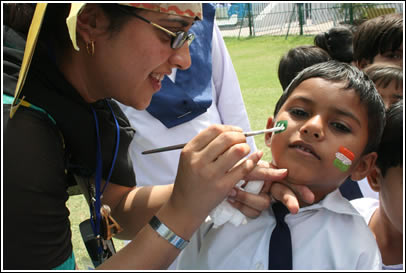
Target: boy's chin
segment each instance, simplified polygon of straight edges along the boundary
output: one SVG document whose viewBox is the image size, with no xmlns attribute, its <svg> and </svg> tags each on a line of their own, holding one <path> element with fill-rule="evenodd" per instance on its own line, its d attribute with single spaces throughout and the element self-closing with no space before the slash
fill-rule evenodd
<svg viewBox="0 0 406 273">
<path fill-rule="evenodd" d="M 284 164 L 279 164 L 273 160 L 272 160 L 271 164 L 277 168 L 282 169 L 280 168 L 284 168 L 288 169 L 288 175 L 284 180 L 287 184 L 300 185 L 310 185 L 313 181 L 312 179 L 308 179 L 306 178 L 310 175 L 307 173 L 311 171 L 307 170 L 303 170 L 302 168 L 297 168 L 294 166 L 284 166 Z"/>
</svg>

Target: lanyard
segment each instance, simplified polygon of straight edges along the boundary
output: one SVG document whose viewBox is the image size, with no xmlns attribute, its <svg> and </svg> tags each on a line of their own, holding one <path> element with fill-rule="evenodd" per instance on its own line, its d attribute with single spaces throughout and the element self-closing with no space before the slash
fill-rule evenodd
<svg viewBox="0 0 406 273">
<path fill-rule="evenodd" d="M 116 142 L 115 151 L 113 159 L 111 168 L 105 184 L 102 190 L 100 190 L 101 186 L 102 174 L 102 160 L 101 143 L 99 129 L 99 125 L 97 115 L 93 107 L 91 106 L 95 121 L 97 142 L 97 150 L 96 154 L 97 160 L 95 180 L 95 191 L 94 210 L 94 214 L 91 207 L 90 212 L 92 221 L 91 222 L 94 234 L 98 237 L 100 237 L 101 211 L 100 213 L 101 203 L 101 197 L 110 179 L 115 163 L 117 157 L 120 139 L 120 132 L 118 123 L 113 110 L 107 99 L 106 102 L 110 109 L 114 119 L 116 127 Z M 101 253 L 102 249 L 99 245 L 99 253 Z"/>
</svg>

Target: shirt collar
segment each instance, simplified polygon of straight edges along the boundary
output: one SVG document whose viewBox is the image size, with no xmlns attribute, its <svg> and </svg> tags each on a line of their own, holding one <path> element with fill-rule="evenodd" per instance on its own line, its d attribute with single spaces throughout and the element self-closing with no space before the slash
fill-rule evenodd
<svg viewBox="0 0 406 273">
<path fill-rule="evenodd" d="M 299 214 L 306 211 L 313 210 L 326 209 L 339 214 L 343 214 L 354 215 L 358 216 L 360 215 L 357 210 L 353 207 L 349 201 L 341 195 L 341 194 L 338 188 L 336 190 L 332 192 L 325 196 L 325 198 L 320 201 L 319 202 L 306 207 L 300 208 L 298 214 Z"/>
</svg>

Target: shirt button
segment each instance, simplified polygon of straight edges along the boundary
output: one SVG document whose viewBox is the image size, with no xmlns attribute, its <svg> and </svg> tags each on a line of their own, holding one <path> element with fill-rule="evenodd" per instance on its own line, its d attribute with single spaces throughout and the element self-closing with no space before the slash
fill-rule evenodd
<svg viewBox="0 0 406 273">
<path fill-rule="evenodd" d="M 264 267 L 263 263 L 259 262 L 257 262 L 255 266 L 257 270 L 263 270 L 264 268 Z"/>
</svg>

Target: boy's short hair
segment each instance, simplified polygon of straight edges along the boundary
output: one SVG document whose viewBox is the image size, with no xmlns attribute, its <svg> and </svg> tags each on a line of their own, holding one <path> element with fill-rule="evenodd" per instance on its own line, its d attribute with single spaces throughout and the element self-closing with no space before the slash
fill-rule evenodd
<svg viewBox="0 0 406 273">
<path fill-rule="evenodd" d="M 389 14 L 380 16 L 366 21 L 360 25 L 354 34 L 353 41 L 353 55 L 354 61 L 359 62 L 364 59 L 372 63 L 375 56 L 390 51 L 396 51 L 400 46 L 403 41 L 403 15 L 398 13 L 396 14 Z"/>
<path fill-rule="evenodd" d="M 343 26 L 339 26 L 331 28 L 326 32 L 323 32 L 316 35 L 314 39 L 314 44 L 328 52 L 332 59 L 343 62 L 350 63 L 353 61 L 353 35 L 352 31 L 348 28 Z"/>
<path fill-rule="evenodd" d="M 368 66 L 363 70 L 373 82 L 374 82 L 376 86 L 381 86 L 385 89 L 393 80 L 395 83 L 396 89 L 403 88 L 403 71 L 401 67 L 395 65 L 382 63 L 377 63 Z"/>
<path fill-rule="evenodd" d="M 403 100 L 401 100 L 393 104 L 389 107 L 386 113 L 386 124 L 378 151 L 378 157 L 376 163 L 377 167 L 381 170 L 383 177 L 385 177 L 387 170 L 392 167 L 403 166 Z"/>
<path fill-rule="evenodd" d="M 305 68 L 317 63 L 323 62 L 327 61 L 331 59 L 328 53 L 323 49 L 313 45 L 303 45 L 291 49 L 281 58 L 279 62 L 278 73 L 278 77 L 282 87 L 284 91 L 286 88 L 296 75 Z"/>
<path fill-rule="evenodd" d="M 311 78 L 320 78 L 334 82 L 344 82 L 347 84 L 343 87 L 343 91 L 352 90 L 359 96 L 361 104 L 365 106 L 367 110 L 368 120 L 368 142 L 363 152 L 365 154 L 376 151 L 380 142 L 384 128 L 385 122 L 385 107 L 382 99 L 375 87 L 374 83 L 372 82 L 364 72 L 349 64 L 332 60 L 327 62 L 316 64 L 305 69 L 296 76 L 279 99 L 275 107 L 274 113 L 274 117 L 276 117 L 279 111 L 288 98 L 297 87 L 304 81 Z"/>
</svg>

